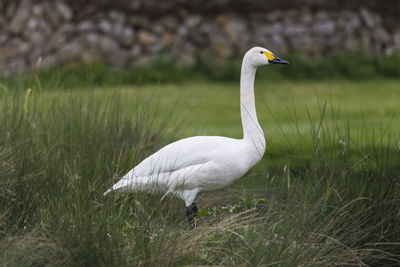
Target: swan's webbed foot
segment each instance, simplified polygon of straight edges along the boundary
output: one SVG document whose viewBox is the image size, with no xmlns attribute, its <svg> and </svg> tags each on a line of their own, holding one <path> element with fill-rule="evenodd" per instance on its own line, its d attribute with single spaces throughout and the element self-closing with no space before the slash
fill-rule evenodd
<svg viewBox="0 0 400 267">
<path fill-rule="evenodd" d="M 192 228 L 196 228 L 197 226 L 197 220 L 198 213 L 197 202 L 193 202 L 190 206 L 186 207 L 186 214 L 188 219 L 189 225 Z"/>
</svg>

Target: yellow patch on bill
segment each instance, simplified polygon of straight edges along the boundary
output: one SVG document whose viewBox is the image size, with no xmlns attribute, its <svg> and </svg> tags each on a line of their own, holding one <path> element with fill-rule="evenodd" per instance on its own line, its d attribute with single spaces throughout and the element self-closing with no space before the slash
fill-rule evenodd
<svg viewBox="0 0 400 267">
<path fill-rule="evenodd" d="M 267 51 L 269 52 L 264 52 L 265 55 L 269 61 L 276 59 L 275 58 L 275 56 L 271 53 L 273 52 L 271 52 Z"/>
</svg>

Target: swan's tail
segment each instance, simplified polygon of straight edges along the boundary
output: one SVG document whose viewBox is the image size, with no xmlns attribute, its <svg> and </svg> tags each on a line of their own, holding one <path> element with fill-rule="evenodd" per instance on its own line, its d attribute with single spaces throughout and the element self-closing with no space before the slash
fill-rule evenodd
<svg viewBox="0 0 400 267">
<path fill-rule="evenodd" d="M 102 194 L 105 196 L 114 190 L 112 189 L 114 188 L 111 188 L 109 189 Z"/>
<path fill-rule="evenodd" d="M 105 191 L 103 195 L 105 196 L 111 192 L 114 191 L 118 190 L 119 191 L 130 191 L 127 189 L 132 189 L 132 180 L 134 177 L 134 169 L 133 169 L 130 171 L 125 175 L 116 183 L 110 188 L 106 191 Z"/>
<path fill-rule="evenodd" d="M 159 184 L 159 176 L 154 179 L 150 177 L 144 176 L 146 177 L 137 177 L 133 175 L 133 170 L 132 170 L 123 177 L 103 194 L 105 196 L 113 191 L 132 192 L 142 191 L 151 192 L 155 190 L 164 191 L 168 188 L 168 184 L 163 183 Z"/>
<path fill-rule="evenodd" d="M 105 191 L 103 195 L 105 196 L 111 192 L 113 191 L 126 189 L 129 185 L 129 183 L 127 179 L 123 178 L 119 181 L 106 191 Z"/>
</svg>

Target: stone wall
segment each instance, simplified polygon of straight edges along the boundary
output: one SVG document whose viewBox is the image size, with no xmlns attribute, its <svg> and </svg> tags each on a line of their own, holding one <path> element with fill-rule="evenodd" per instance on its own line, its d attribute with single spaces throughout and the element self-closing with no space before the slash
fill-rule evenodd
<svg viewBox="0 0 400 267">
<path fill-rule="evenodd" d="M 33 69 L 39 65 L 43 68 L 64 65 L 73 65 L 100 59 L 112 65 L 132 64 L 136 65 L 151 64 L 161 52 L 165 59 L 187 65 L 194 65 L 200 56 L 211 56 L 216 59 L 227 59 L 238 55 L 255 45 L 264 46 L 280 55 L 295 51 L 313 56 L 328 55 L 346 51 L 357 51 L 361 49 L 373 54 L 389 54 L 400 50 L 400 25 L 395 13 L 387 16 L 381 12 L 364 7 L 335 8 L 322 5 L 279 6 L 279 1 L 275 1 L 275 8 L 266 8 L 264 5 L 258 9 L 255 1 L 242 0 L 243 10 L 238 2 L 231 6 L 226 5 L 230 1 L 208 1 L 221 5 L 197 10 L 193 6 L 187 7 L 176 0 L 173 8 L 164 2 L 138 0 L 134 1 L 97 1 L 26 0 L 0 1 L 0 73 L 7 74 Z M 129 6 L 120 5 L 129 2 Z M 164 9 L 164 12 L 155 12 Z"/>
</svg>

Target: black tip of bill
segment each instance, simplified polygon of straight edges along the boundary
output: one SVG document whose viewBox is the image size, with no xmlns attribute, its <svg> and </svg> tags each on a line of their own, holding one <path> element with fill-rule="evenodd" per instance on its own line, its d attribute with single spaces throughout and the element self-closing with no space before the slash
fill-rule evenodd
<svg viewBox="0 0 400 267">
<path fill-rule="evenodd" d="M 288 61 L 281 59 L 277 57 L 274 57 L 276 58 L 270 61 L 268 61 L 272 64 L 290 64 Z"/>
</svg>

